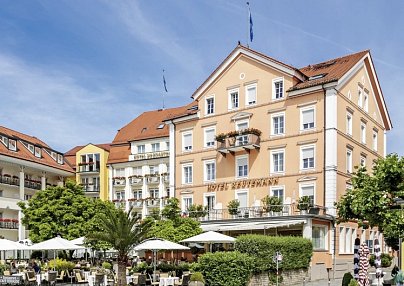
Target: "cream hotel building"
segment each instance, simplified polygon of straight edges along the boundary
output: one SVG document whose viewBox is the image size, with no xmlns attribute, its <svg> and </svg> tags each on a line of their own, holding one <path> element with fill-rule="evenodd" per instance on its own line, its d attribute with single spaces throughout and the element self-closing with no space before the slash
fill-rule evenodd
<svg viewBox="0 0 404 286">
<path fill-rule="evenodd" d="M 369 244 L 372 252 L 374 238 L 382 238 L 378 230 L 357 228 L 355 224 L 335 224 L 336 209 L 333 204 L 351 187 L 350 178 L 355 166 L 362 164 L 371 169 L 373 160 L 386 156 L 386 133 L 392 126 L 369 50 L 297 69 L 239 44 L 193 94 L 194 105 L 182 114 L 168 118 L 166 122 L 170 128 L 170 163 L 171 187 L 179 199 L 184 215 L 191 204 L 200 204 L 207 207 L 209 213 L 201 219 L 203 229 L 223 232 L 235 236 L 245 233 L 258 233 L 270 235 L 299 235 L 313 240 L 314 250 L 311 271 L 312 279 L 326 275 L 326 268 L 334 268 L 338 277 L 352 267 L 353 244 L 356 237 Z M 279 197 L 282 202 L 282 211 L 274 213 L 264 211 L 262 200 L 266 195 Z M 309 196 L 312 207 L 305 213 L 296 207 L 301 196 Z M 234 198 L 241 203 L 236 214 L 230 214 L 227 205 Z"/>
</svg>

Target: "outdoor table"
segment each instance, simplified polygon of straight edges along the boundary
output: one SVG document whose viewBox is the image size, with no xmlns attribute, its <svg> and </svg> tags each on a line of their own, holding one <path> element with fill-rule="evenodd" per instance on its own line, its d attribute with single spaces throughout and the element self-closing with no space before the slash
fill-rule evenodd
<svg viewBox="0 0 404 286">
<path fill-rule="evenodd" d="M 179 277 L 167 277 L 165 278 L 160 278 L 159 286 L 173 286 L 176 281 L 179 281 Z"/>
</svg>

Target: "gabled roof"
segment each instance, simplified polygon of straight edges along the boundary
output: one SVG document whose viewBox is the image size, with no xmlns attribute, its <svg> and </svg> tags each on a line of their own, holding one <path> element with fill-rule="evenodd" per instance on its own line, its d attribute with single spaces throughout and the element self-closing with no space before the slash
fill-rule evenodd
<svg viewBox="0 0 404 286">
<path fill-rule="evenodd" d="M 60 152 L 57 152 L 44 142 L 36 137 L 32 136 L 7 128 L 3 126 L 0 126 L 0 134 L 10 139 L 16 140 L 17 151 L 13 151 L 8 149 L 3 143 L 0 143 L 0 154 L 5 156 L 36 163 L 46 166 L 69 172 L 73 172 L 73 170 L 69 164 L 60 164 L 51 157 L 46 151 L 50 152 L 54 152 L 57 154 L 64 155 Z M 22 141 L 35 146 L 41 148 L 41 158 L 37 157 L 26 148 L 22 143 Z"/>
<path fill-rule="evenodd" d="M 163 122 L 168 118 L 174 118 L 177 116 L 183 115 L 187 113 L 190 106 L 195 105 L 195 103 L 187 104 L 189 105 L 167 109 L 162 109 L 144 112 L 118 131 L 111 145 L 110 154 L 108 160 L 108 164 L 122 162 L 127 162 L 130 154 L 130 142 L 135 141 L 165 137 L 169 137 L 169 127 Z"/>
<path fill-rule="evenodd" d="M 109 152 L 111 147 L 111 143 L 98 144 L 94 144 L 90 143 L 86 145 L 77 146 L 71 149 L 64 154 L 65 158 L 65 159 L 71 166 L 75 167 L 76 165 L 76 155 L 80 150 L 89 145 L 93 145 L 98 147 L 108 152 Z"/>
<path fill-rule="evenodd" d="M 211 86 L 222 73 L 238 58 L 243 55 L 279 70 L 299 79 L 299 80 L 304 81 L 305 77 L 298 69 L 290 65 L 281 62 L 275 59 L 263 54 L 248 48 L 240 44 L 237 45 L 237 46 L 226 58 L 197 89 L 192 96 L 193 99 L 197 100 L 202 93 L 210 86 Z"/>
<path fill-rule="evenodd" d="M 348 55 L 316 64 L 310 65 L 299 69 L 308 79 L 295 85 L 288 90 L 291 91 L 306 88 L 323 84 L 337 81 L 341 78 L 369 52 L 369 50 L 365 50 L 360 52 Z"/>
</svg>

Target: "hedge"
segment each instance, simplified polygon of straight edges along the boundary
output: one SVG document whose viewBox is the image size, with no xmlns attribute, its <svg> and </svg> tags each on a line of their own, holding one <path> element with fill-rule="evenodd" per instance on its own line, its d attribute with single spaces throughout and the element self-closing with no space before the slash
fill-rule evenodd
<svg viewBox="0 0 404 286">
<path fill-rule="evenodd" d="M 233 252 L 223 252 L 207 253 L 198 258 L 198 271 L 202 272 L 207 286 L 244 286 L 248 284 L 254 265 L 254 259 L 246 254 L 243 254 L 235 251 Z"/>
<path fill-rule="evenodd" d="M 284 270 L 301 269 L 308 269 L 313 251 L 312 242 L 308 239 L 300 237 L 295 237 L 289 236 L 281 237 L 247 234 L 249 235 L 242 235 L 237 238 L 235 244 L 235 250 L 253 257 L 255 261 L 255 267 L 254 272 L 259 273 L 269 271 L 275 271 L 276 267 L 276 264 L 273 259 L 276 252 L 280 251 L 283 257 L 283 261 L 279 264 L 279 268 Z"/>
</svg>

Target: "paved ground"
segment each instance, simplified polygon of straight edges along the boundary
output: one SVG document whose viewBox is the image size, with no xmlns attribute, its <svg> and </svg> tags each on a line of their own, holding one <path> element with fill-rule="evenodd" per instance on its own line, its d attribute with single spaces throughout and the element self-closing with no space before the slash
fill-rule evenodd
<svg viewBox="0 0 404 286">
<path fill-rule="evenodd" d="M 302 285 L 307 286 L 341 286 L 342 284 L 342 279 L 334 279 L 336 280 L 331 280 L 329 285 L 328 280 L 320 280 L 313 282 L 308 282 L 305 284 Z"/>
</svg>

